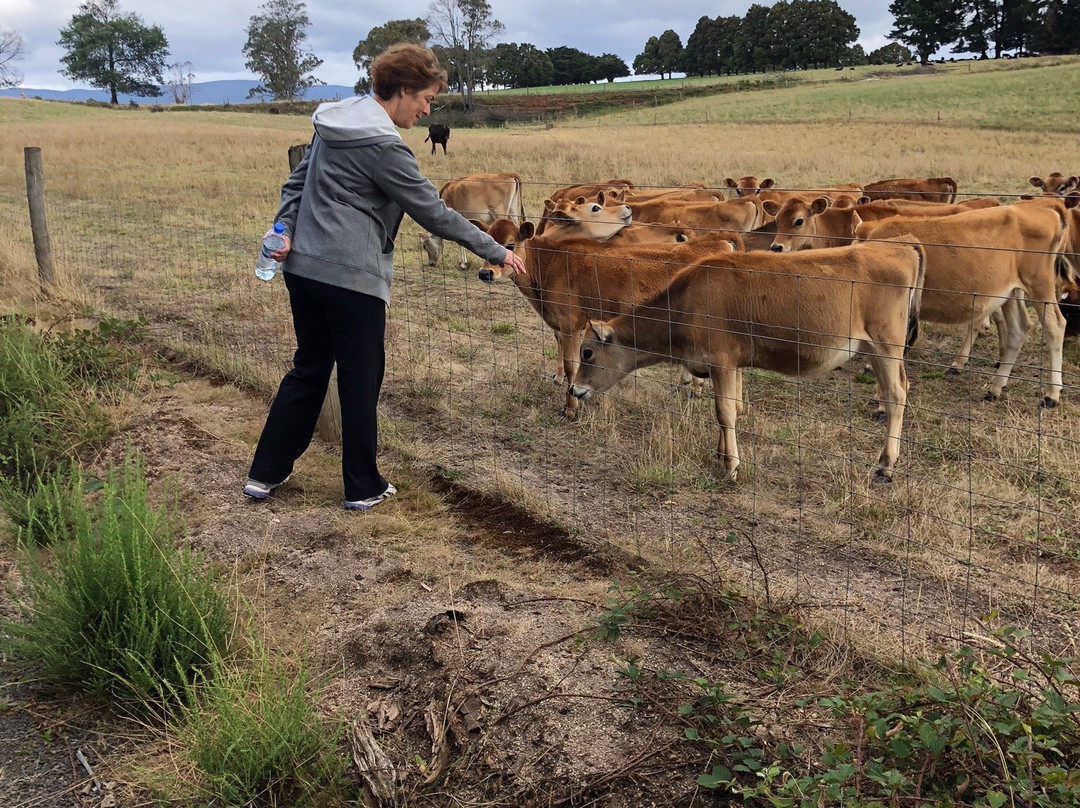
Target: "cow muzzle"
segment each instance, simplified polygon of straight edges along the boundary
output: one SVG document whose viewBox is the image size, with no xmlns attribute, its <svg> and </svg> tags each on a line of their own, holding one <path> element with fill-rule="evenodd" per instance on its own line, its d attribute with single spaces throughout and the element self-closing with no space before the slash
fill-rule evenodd
<svg viewBox="0 0 1080 808">
<path fill-rule="evenodd" d="M 493 283 L 495 279 L 495 273 L 491 268 L 485 267 L 478 270 L 478 277 L 480 281 L 487 283 Z"/>
<path fill-rule="evenodd" d="M 588 400 L 592 395 L 592 390 L 586 387 L 582 387 L 575 384 L 570 386 L 570 393 L 576 398 L 580 400 Z"/>
<path fill-rule="evenodd" d="M 780 244 L 774 243 L 770 245 L 770 251 L 777 253 L 785 252 L 785 247 Z"/>
</svg>

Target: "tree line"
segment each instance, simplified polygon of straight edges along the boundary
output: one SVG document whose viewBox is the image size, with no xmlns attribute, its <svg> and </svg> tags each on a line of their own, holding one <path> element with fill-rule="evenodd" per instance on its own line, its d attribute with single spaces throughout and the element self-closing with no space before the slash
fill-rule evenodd
<svg viewBox="0 0 1080 808">
<path fill-rule="evenodd" d="M 477 88 L 503 87 L 514 88 L 591 83 L 635 75 L 671 76 L 676 72 L 700 76 L 907 61 L 915 55 L 924 64 L 944 48 L 985 58 L 1028 53 L 1060 54 L 1080 52 L 1080 0 L 892 0 L 888 8 L 895 18 L 889 44 L 868 54 L 856 41 L 860 33 L 853 16 L 832 0 L 779 0 L 771 6 L 752 4 L 743 16 L 701 17 L 683 45 L 678 33 L 670 29 L 648 39 L 630 67 L 616 54 L 593 55 L 565 45 L 542 50 L 529 43 L 496 43 L 506 29 L 494 16 L 488 0 L 432 0 L 426 18 L 392 20 L 371 29 L 352 54 L 361 75 L 354 88 L 357 93 L 368 89 L 367 71 L 375 57 L 392 44 L 404 41 L 431 46 L 448 72 L 451 86 L 462 95 L 467 110 Z M 137 14 L 123 13 L 117 0 L 85 0 L 60 34 L 62 74 L 109 91 L 114 105 L 120 93 L 157 98 L 166 82 L 177 103 L 189 101 L 193 76 L 191 62 L 168 63 L 168 41 L 161 26 L 147 26 Z M 267 0 L 249 20 L 243 52 L 247 69 L 262 80 L 248 95 L 295 101 L 321 82 L 313 73 L 323 62 L 306 47 L 309 18 L 302 0 Z M 23 80 L 15 65 L 25 54 L 25 42 L 17 32 L 0 28 L 0 86 L 16 86 Z"/>
</svg>

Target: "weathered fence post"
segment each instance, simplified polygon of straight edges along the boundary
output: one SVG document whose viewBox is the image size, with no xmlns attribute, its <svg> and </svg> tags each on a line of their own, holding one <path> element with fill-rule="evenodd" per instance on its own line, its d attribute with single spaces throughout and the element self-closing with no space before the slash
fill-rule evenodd
<svg viewBox="0 0 1080 808">
<path fill-rule="evenodd" d="M 290 146 L 288 151 L 289 169 L 291 173 L 303 159 L 307 152 L 309 144 L 305 143 Z"/>
<path fill-rule="evenodd" d="M 41 151 L 40 147 L 25 147 L 24 154 L 27 194 L 33 242 L 40 284 L 46 289 L 52 286 L 54 281 L 54 267 L 47 224 L 44 194 L 44 184 Z"/>
<path fill-rule="evenodd" d="M 324 440 L 333 442 L 341 440 L 341 418 L 340 401 L 337 388 L 336 366 L 331 377 L 330 384 L 322 407 L 317 425 L 317 435 Z M 290 173 L 296 168 L 306 155 L 308 148 L 308 143 L 289 146 L 288 155 Z"/>
</svg>

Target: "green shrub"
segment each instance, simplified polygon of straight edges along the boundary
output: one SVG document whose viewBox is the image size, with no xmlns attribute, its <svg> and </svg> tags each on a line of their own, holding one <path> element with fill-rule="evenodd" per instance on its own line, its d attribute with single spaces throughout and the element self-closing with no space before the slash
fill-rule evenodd
<svg viewBox="0 0 1080 808">
<path fill-rule="evenodd" d="M 62 520 L 74 530 L 71 539 L 56 545 L 51 565 L 40 563 L 32 547 L 24 553 L 21 564 L 27 587 L 19 601 L 20 619 L 0 622 L 5 645 L 15 658 L 40 667 L 43 674 L 55 682 L 114 697 L 136 709 L 187 699 L 191 689 L 227 645 L 230 624 L 224 599 L 215 588 L 212 573 L 203 570 L 196 555 L 176 547 L 176 521 L 165 506 L 154 510 L 148 503 L 145 476 L 140 462 L 127 458 L 120 474 L 110 474 L 94 503 L 56 489 L 56 501 L 64 501 Z M 54 513 L 48 507 L 34 512 Z"/>
<path fill-rule="evenodd" d="M 39 476 L 35 484 L 25 489 L 19 486 L 0 486 L 0 501 L 17 531 L 20 543 L 25 546 L 44 545 L 73 538 L 78 530 L 80 520 L 87 515 L 83 497 L 101 488 L 101 481 L 88 477 L 74 464 L 62 464 L 52 474 Z"/>
<path fill-rule="evenodd" d="M 110 421 L 102 406 L 131 386 L 140 365 L 132 344 L 142 338 L 146 321 L 102 320 L 96 328 L 67 334 L 40 334 L 23 318 L 11 315 L 0 319 L 0 475 L 5 491 L 15 488 L 29 490 L 58 468 L 60 472 L 82 447 L 102 442 L 110 432 Z"/>
<path fill-rule="evenodd" d="M 303 666 L 294 676 L 283 661 L 272 659 L 261 649 L 250 666 L 220 674 L 207 684 L 196 706 L 188 710 L 184 731 L 186 748 L 199 773 L 200 790 L 208 806 L 316 806 L 345 804 L 345 762 L 337 748 L 343 727 L 329 729 L 315 711 L 314 702 L 307 692 L 308 676 Z"/>
</svg>

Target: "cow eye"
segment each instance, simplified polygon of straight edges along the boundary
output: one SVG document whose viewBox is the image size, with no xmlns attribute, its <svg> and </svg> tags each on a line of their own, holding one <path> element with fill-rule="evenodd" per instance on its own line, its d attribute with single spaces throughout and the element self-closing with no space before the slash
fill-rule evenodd
<svg viewBox="0 0 1080 808">
<path fill-rule="evenodd" d="M 795 227 L 799 227 L 803 226 L 804 222 L 804 218 L 798 218 L 793 222 L 793 226 Z"/>
<path fill-rule="evenodd" d="M 514 251 L 516 245 L 512 242 L 505 245 L 507 250 L 508 249 L 510 251 Z"/>
<path fill-rule="evenodd" d="M 581 354 L 582 360 L 587 362 L 592 360 L 594 356 L 594 351 L 590 348 L 583 348 Z"/>
<path fill-rule="evenodd" d="M 602 209 L 602 207 L 598 204 L 594 203 L 594 204 L 590 206 L 590 211 L 594 213 L 599 213 Z"/>
<path fill-rule="evenodd" d="M 676 237 L 676 243 L 684 243 L 688 240 L 685 234 L 679 233 Z"/>
</svg>

